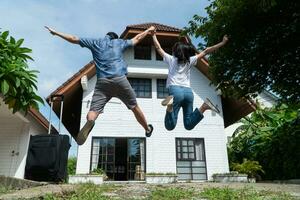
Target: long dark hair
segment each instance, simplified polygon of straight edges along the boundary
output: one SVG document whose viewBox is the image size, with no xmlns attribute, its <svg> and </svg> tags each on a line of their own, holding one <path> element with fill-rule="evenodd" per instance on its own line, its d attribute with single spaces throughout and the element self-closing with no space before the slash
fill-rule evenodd
<svg viewBox="0 0 300 200">
<path fill-rule="evenodd" d="M 189 58 L 192 56 L 194 56 L 196 52 L 194 47 L 192 45 L 188 44 L 185 43 L 180 41 L 175 43 L 172 49 L 172 54 L 178 59 L 178 63 L 184 63 L 184 64 L 189 62 Z"/>
</svg>

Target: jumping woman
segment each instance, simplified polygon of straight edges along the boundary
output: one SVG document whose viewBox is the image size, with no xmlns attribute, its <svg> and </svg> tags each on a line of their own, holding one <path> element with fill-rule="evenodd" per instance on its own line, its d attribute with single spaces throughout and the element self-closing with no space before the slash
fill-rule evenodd
<svg viewBox="0 0 300 200">
<path fill-rule="evenodd" d="M 206 48 L 205 50 L 197 54 L 194 48 L 190 44 L 186 44 L 182 42 L 178 42 L 173 46 L 172 51 L 172 55 L 170 55 L 162 49 L 160 44 L 157 39 L 155 31 L 153 31 L 152 36 L 154 43 L 156 49 L 163 59 L 169 66 L 168 70 L 167 87 L 169 92 L 169 96 L 161 102 L 163 106 L 167 106 L 165 118 L 164 122 L 166 130 L 173 130 L 176 126 L 178 117 L 178 113 L 181 107 L 183 110 L 183 120 L 185 129 L 191 130 L 203 119 L 203 115 L 206 110 L 212 110 L 217 113 L 221 112 L 207 97 L 203 104 L 198 108 L 193 111 L 193 106 L 194 96 L 191 88 L 190 87 L 190 73 L 191 67 L 196 65 L 198 61 L 206 55 L 218 49 L 227 43 L 228 39 L 226 35 L 223 37 L 223 41 L 211 47 Z"/>
</svg>

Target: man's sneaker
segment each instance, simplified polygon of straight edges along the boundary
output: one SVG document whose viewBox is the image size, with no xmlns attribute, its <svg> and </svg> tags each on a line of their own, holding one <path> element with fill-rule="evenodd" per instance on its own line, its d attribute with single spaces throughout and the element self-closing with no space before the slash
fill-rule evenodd
<svg viewBox="0 0 300 200">
<path fill-rule="evenodd" d="M 83 145 L 86 140 L 89 134 L 93 128 L 95 124 L 95 121 L 93 120 L 88 120 L 81 130 L 80 131 L 75 139 L 75 141 L 76 141 L 78 145 Z"/>
<path fill-rule="evenodd" d="M 148 124 L 148 129 L 145 134 L 147 136 L 145 137 L 150 137 L 152 134 L 154 128 L 153 127 L 151 124 Z"/>
<path fill-rule="evenodd" d="M 160 103 L 164 106 L 168 106 L 173 104 L 173 96 L 171 95 L 172 96 L 168 96 Z"/>
<path fill-rule="evenodd" d="M 210 109 L 217 113 L 220 113 L 220 110 L 216 107 L 218 106 L 216 106 L 207 98 L 206 97 L 205 104 L 207 104 L 210 108 Z"/>
</svg>

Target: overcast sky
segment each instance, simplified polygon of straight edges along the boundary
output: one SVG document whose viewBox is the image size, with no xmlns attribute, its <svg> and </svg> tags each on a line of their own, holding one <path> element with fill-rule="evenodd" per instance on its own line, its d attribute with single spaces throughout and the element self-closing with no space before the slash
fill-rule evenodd
<svg viewBox="0 0 300 200">
<path fill-rule="evenodd" d="M 188 22 L 194 14 L 205 15 L 205 7 L 209 4 L 208 0 L 41 0 L 0 0 L 0 27 L 2 31 L 9 30 L 11 35 L 17 39 L 25 38 L 24 46 L 33 49 L 32 55 L 34 62 L 29 63 L 30 68 L 40 70 L 38 81 L 39 95 L 46 97 L 61 84 L 69 78 L 92 59 L 91 54 L 87 49 L 82 48 L 78 45 L 69 44 L 61 39 L 51 36 L 44 28 L 44 24 L 52 27 L 59 31 L 73 34 L 78 36 L 93 37 L 103 37 L 108 31 L 114 31 L 120 35 L 125 29 L 127 25 L 151 22 L 155 22 L 180 28 L 187 26 Z M 41 111 L 47 118 L 48 114 L 47 107 L 42 107 Z"/>
</svg>

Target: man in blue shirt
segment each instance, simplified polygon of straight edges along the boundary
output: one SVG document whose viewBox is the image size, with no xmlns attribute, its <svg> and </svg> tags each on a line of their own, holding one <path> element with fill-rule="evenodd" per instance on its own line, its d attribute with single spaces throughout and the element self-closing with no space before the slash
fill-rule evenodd
<svg viewBox="0 0 300 200">
<path fill-rule="evenodd" d="M 132 110 L 137 120 L 145 130 L 145 133 L 147 137 L 151 136 L 154 127 L 150 124 L 147 124 L 146 118 L 137 103 L 135 93 L 126 77 L 127 73 L 127 65 L 123 58 L 123 52 L 129 47 L 136 45 L 141 41 L 151 32 L 156 28 L 152 26 L 145 31 L 137 35 L 130 40 L 118 39 L 118 35 L 116 33 L 112 32 L 107 33 L 105 37 L 100 39 L 86 38 L 80 38 L 76 36 L 56 31 L 52 28 L 46 27 L 52 35 L 56 35 L 73 44 L 78 44 L 82 47 L 88 48 L 92 53 L 95 65 L 96 65 L 97 80 L 91 104 L 90 110 L 87 115 L 87 121 L 86 123 L 75 138 L 76 142 L 81 145 L 85 142 L 89 134 L 92 129 L 99 114 L 102 113 L 105 105 L 112 97 L 117 97 L 131 110 Z"/>
</svg>

